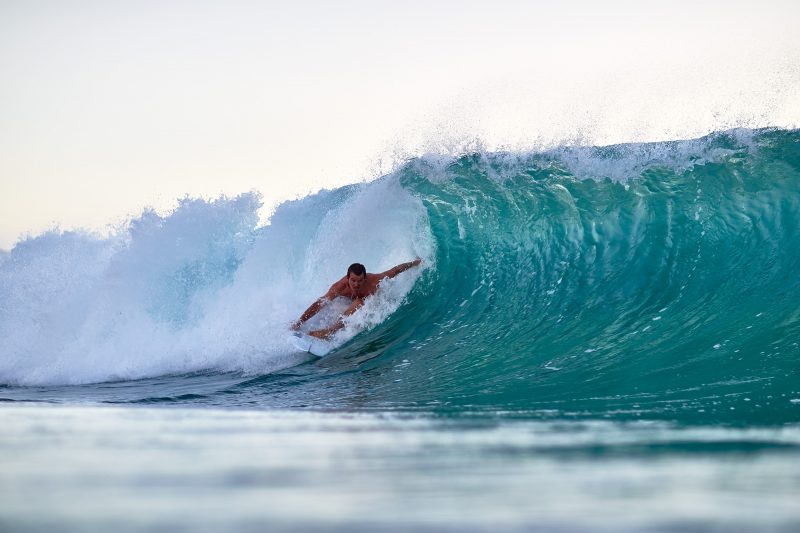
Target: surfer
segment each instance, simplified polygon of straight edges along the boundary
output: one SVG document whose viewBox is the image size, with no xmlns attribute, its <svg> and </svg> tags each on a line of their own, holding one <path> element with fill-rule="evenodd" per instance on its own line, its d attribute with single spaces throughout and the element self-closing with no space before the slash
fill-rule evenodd
<svg viewBox="0 0 800 533">
<path fill-rule="evenodd" d="M 344 327 L 343 317 L 351 315 L 363 305 L 365 298 L 375 293 L 379 289 L 379 284 L 383 279 L 392 278 L 405 271 L 419 265 L 422 261 L 419 257 L 412 261 L 398 265 L 380 274 L 367 273 L 363 264 L 357 263 L 350 265 L 345 276 L 333 284 L 325 295 L 315 301 L 291 327 L 296 331 L 307 321 L 315 315 L 329 302 L 338 297 L 344 297 L 351 300 L 351 304 L 342 314 L 335 324 L 329 327 L 309 332 L 309 335 L 322 339 L 327 338 L 335 332 Z"/>
</svg>

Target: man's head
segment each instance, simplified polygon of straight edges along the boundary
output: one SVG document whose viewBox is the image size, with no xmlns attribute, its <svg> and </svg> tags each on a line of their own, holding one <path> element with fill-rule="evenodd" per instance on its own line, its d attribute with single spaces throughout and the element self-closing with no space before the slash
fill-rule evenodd
<svg viewBox="0 0 800 533">
<path fill-rule="evenodd" d="M 360 289 L 366 280 L 366 270 L 363 264 L 355 263 L 350 265 L 347 271 L 347 279 L 350 289 L 357 293 Z"/>
</svg>

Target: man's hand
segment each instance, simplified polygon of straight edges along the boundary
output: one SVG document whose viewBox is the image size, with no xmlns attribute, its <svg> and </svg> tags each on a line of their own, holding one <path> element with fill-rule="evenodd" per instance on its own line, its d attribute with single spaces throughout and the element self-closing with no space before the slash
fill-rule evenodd
<svg viewBox="0 0 800 533">
<path fill-rule="evenodd" d="M 313 331 L 308 333 L 309 335 L 322 340 L 327 340 L 330 335 L 332 332 L 329 331 L 330 327 L 325 329 Z"/>
<path fill-rule="evenodd" d="M 422 263 L 422 259 L 418 257 L 416 259 L 410 262 L 400 264 L 387 271 L 382 273 L 378 275 L 381 280 L 385 278 L 393 278 L 401 273 Z"/>
</svg>

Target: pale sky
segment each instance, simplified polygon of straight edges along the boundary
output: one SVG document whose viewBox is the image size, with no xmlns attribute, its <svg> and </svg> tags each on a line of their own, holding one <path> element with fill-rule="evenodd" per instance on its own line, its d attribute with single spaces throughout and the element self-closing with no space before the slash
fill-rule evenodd
<svg viewBox="0 0 800 533">
<path fill-rule="evenodd" d="M 372 179 L 405 158 L 428 152 L 456 153 L 471 147 L 528 149 L 565 142 L 607 143 L 693 137 L 729 127 L 800 126 L 800 4 L 793 1 L 645 2 L 397 1 L 277 2 L 236 0 L 218 1 L 0 0 L 0 249 L 10 249 L 19 238 L 57 226 L 66 230 L 80 227 L 103 232 L 152 206 L 165 214 L 184 196 L 209 198 L 255 190 L 262 192 L 266 215 L 275 203 L 323 188 Z"/>
</svg>

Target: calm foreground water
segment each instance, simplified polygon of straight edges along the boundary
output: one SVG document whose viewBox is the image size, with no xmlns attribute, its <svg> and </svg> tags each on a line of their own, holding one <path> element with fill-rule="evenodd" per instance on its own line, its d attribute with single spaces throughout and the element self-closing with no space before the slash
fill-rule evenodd
<svg viewBox="0 0 800 533">
<path fill-rule="evenodd" d="M 244 410 L 32 405 L 8 404 L 0 409 L 0 531 L 376 531 L 798 531 L 800 520 L 800 425 L 762 428 L 676 426 L 667 422 L 553 421 L 495 413 L 463 413 L 455 417 L 389 412 L 326 412 L 299 410 L 248 411 Z"/>
</svg>

